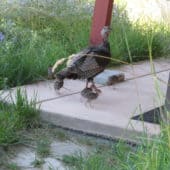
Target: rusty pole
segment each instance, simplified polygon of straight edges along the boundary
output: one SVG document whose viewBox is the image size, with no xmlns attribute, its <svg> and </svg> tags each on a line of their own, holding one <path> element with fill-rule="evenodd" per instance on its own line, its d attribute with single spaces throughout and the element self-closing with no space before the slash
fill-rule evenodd
<svg viewBox="0 0 170 170">
<path fill-rule="evenodd" d="M 95 5 L 93 17 L 92 21 L 92 25 L 90 37 L 90 44 L 93 45 L 97 45 L 101 43 L 102 39 L 100 33 L 101 29 L 105 26 L 110 26 L 112 13 L 113 5 L 114 0 L 96 0 Z"/>
</svg>

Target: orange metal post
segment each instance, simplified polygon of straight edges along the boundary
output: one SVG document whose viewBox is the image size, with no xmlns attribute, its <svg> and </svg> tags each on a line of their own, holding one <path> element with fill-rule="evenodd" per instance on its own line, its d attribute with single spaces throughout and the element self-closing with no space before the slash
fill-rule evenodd
<svg viewBox="0 0 170 170">
<path fill-rule="evenodd" d="M 105 26 L 110 26 L 112 13 L 113 5 L 114 0 L 96 0 L 95 5 L 93 17 L 91 32 L 90 39 L 90 44 L 93 45 L 97 45 L 101 43 L 102 39 L 101 35 L 100 34 L 101 29 Z"/>
</svg>

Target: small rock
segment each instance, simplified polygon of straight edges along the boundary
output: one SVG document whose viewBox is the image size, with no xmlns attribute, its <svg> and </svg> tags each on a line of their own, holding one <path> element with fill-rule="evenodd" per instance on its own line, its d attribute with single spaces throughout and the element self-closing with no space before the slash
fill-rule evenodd
<svg viewBox="0 0 170 170">
<path fill-rule="evenodd" d="M 123 73 L 119 73 L 121 74 L 111 76 L 108 78 L 107 85 L 110 85 L 108 86 L 113 85 L 117 83 L 122 82 L 125 80 L 125 75 Z"/>
<path fill-rule="evenodd" d="M 121 82 L 125 80 L 125 75 L 121 72 L 116 70 L 112 70 L 106 69 L 105 71 L 100 74 L 96 76 L 94 80 L 95 82 L 96 83 L 104 85 L 113 85 L 113 84 Z"/>
</svg>

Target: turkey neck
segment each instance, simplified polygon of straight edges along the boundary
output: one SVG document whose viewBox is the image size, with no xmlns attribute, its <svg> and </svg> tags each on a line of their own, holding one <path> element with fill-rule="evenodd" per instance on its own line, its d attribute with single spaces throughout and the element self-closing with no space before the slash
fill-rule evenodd
<svg viewBox="0 0 170 170">
<path fill-rule="evenodd" d="M 102 44 L 100 45 L 107 49 L 108 52 L 110 52 L 110 44 L 108 40 L 103 40 Z"/>
<path fill-rule="evenodd" d="M 99 65 L 103 67 L 105 67 L 109 64 L 110 60 L 111 59 L 107 59 L 110 58 L 111 58 L 110 45 L 109 41 L 107 40 L 103 40 L 103 41 L 98 47 L 98 51 L 96 51 L 98 55 L 105 56 L 102 58 L 103 57 L 96 57 L 96 60 Z M 106 57 L 109 57 L 107 58 L 103 58 Z"/>
</svg>

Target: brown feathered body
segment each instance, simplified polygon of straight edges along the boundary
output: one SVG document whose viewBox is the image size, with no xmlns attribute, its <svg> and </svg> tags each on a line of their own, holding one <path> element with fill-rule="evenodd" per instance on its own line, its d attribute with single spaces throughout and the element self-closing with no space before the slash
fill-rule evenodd
<svg viewBox="0 0 170 170">
<path fill-rule="evenodd" d="M 59 84 L 61 84 L 60 82 L 66 78 L 71 79 L 86 79 L 89 81 L 93 81 L 93 78 L 98 74 L 104 71 L 104 70 L 109 63 L 110 61 L 111 54 L 110 49 L 110 45 L 108 41 L 104 41 L 103 43 L 97 46 L 93 46 L 88 48 L 73 56 L 73 57 L 66 68 L 65 68 L 56 74 L 56 89 L 60 89 L 61 88 Z M 101 57 L 104 56 L 106 57 Z"/>
</svg>

